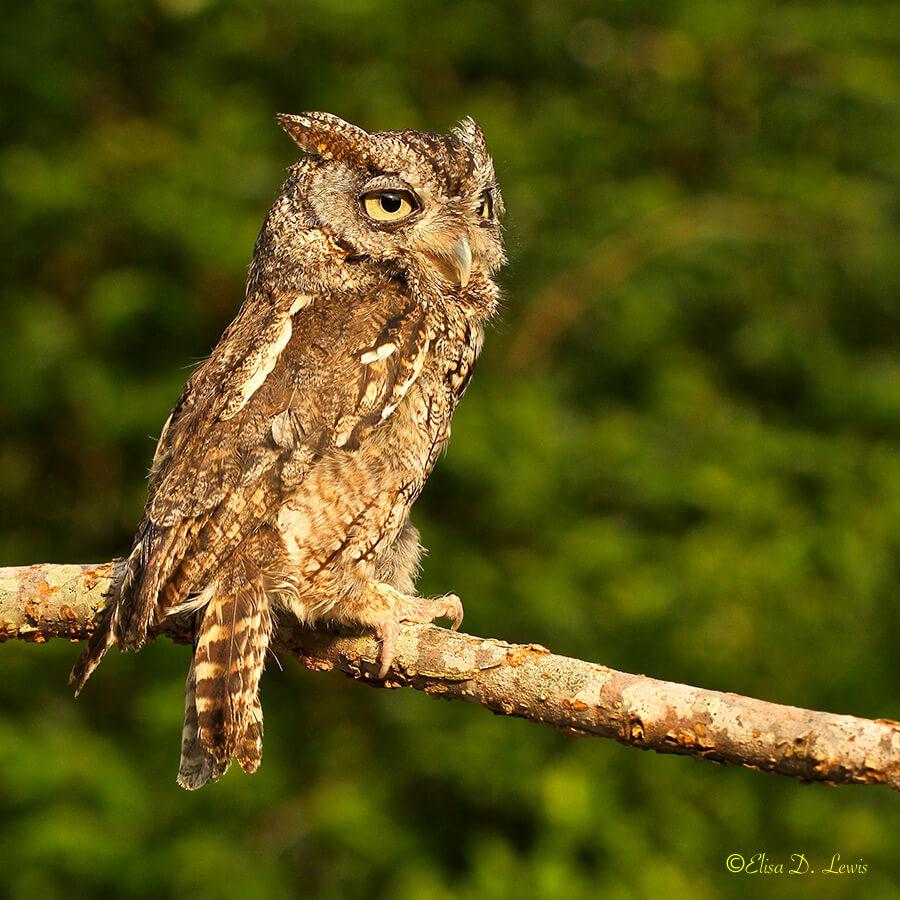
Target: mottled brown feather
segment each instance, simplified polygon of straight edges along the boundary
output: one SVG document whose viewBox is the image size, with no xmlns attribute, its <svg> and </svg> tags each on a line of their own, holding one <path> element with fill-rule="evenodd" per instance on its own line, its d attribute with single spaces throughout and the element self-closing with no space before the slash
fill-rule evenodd
<svg viewBox="0 0 900 900">
<path fill-rule="evenodd" d="M 233 756 L 249 772 L 260 764 L 262 716 L 257 690 L 275 610 L 311 623 L 327 618 L 372 626 L 387 640 L 403 608 L 425 616 L 428 602 L 411 598 L 421 549 L 408 513 L 450 435 L 450 419 L 469 379 L 499 293 L 491 276 L 504 260 L 499 222 L 481 216 L 486 190 L 494 194 L 493 209 L 503 209 L 483 134 L 470 119 L 448 136 L 409 131 L 368 133 L 325 112 L 280 117 L 281 124 L 310 156 L 293 166 L 256 242 L 243 305 L 208 358 L 190 377 L 160 436 L 151 471 L 147 503 L 117 596 L 112 598 L 72 675 L 79 689 L 111 644 L 138 649 L 155 623 L 170 615 L 193 615 L 198 634 L 187 684 L 180 783 L 192 789 L 221 776 Z M 362 200 L 373 185 L 417 194 L 418 207 L 406 222 L 383 225 L 364 214 Z"/>
</svg>

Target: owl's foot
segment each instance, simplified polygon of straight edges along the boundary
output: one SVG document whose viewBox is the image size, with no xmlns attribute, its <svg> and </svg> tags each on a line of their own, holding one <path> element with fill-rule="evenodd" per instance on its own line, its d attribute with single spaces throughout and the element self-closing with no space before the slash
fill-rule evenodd
<svg viewBox="0 0 900 900">
<path fill-rule="evenodd" d="M 385 678 L 395 657 L 401 622 L 428 624 L 440 617 L 451 620 L 451 630 L 457 630 L 463 619 L 463 608 L 460 598 L 454 593 L 435 598 L 422 598 L 405 595 L 385 584 L 376 583 L 370 585 L 365 593 L 366 605 L 365 623 L 373 627 L 382 645 L 379 678 Z"/>
</svg>

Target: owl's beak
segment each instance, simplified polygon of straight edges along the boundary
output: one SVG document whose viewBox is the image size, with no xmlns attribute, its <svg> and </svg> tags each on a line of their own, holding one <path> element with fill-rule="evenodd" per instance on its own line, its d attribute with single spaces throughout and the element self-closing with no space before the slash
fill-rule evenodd
<svg viewBox="0 0 900 900">
<path fill-rule="evenodd" d="M 458 239 L 451 251 L 450 258 L 456 271 L 458 282 L 461 287 L 466 287 L 469 281 L 472 267 L 472 259 L 471 250 L 467 238 L 464 236 Z"/>
</svg>

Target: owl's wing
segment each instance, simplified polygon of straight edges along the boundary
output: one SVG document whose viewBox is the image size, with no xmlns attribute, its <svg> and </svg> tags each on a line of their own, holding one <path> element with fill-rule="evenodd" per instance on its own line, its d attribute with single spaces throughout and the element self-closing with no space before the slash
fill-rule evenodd
<svg viewBox="0 0 900 900">
<path fill-rule="evenodd" d="M 149 497 L 129 563 L 113 628 L 118 639 L 129 646 L 140 646 L 150 625 L 203 587 L 217 567 L 274 512 L 326 452 L 353 452 L 368 432 L 392 413 L 419 375 L 433 337 L 424 305 L 405 296 L 394 286 L 375 297 L 294 296 L 249 298 L 207 361 L 193 374 L 161 435 L 151 474 Z"/>
</svg>

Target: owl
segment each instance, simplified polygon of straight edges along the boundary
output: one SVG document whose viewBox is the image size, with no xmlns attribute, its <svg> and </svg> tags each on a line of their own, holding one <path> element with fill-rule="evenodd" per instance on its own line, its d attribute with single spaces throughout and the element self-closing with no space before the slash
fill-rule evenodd
<svg viewBox="0 0 900 900">
<path fill-rule="evenodd" d="M 293 165 L 256 241 L 243 304 L 211 354 L 191 376 L 161 432 L 150 472 L 148 498 L 121 583 L 99 617 L 96 630 L 71 674 L 77 693 L 111 646 L 139 650 L 152 627 L 168 617 L 188 617 L 193 629 L 178 784 L 190 790 L 220 778 L 234 757 L 246 772 L 256 771 L 261 757 L 262 718 L 259 684 L 276 619 L 291 616 L 310 626 L 327 621 L 372 629 L 381 641 L 380 678 L 391 668 L 401 621 L 426 623 L 442 617 L 459 626 L 464 610 L 455 594 L 429 599 L 416 596 L 415 584 L 422 547 L 408 515 L 450 434 L 451 416 L 470 379 L 487 324 L 499 304 L 493 275 L 505 261 L 499 216 L 505 211 L 481 127 L 467 118 L 447 136 L 410 130 L 370 133 L 326 112 L 278 116 L 279 123 L 306 155 Z"/>
</svg>

